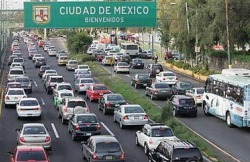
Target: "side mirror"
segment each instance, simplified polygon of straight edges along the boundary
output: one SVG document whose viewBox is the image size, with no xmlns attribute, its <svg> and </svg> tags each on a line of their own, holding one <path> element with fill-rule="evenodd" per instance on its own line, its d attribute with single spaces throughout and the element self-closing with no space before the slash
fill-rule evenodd
<svg viewBox="0 0 250 162">
<path fill-rule="evenodd" d="M 22 129 L 16 128 L 15 130 L 20 132 L 21 130 Z"/>
<path fill-rule="evenodd" d="M 6 153 L 9 155 L 13 155 L 13 152 L 10 151 Z"/>
</svg>

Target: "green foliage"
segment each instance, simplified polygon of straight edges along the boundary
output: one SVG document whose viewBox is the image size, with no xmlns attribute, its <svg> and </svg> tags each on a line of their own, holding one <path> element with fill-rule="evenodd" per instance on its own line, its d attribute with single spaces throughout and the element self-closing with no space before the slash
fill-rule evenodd
<svg viewBox="0 0 250 162">
<path fill-rule="evenodd" d="M 95 57 L 91 55 L 84 54 L 82 54 L 86 56 L 82 57 L 82 62 L 95 61 Z"/>
<path fill-rule="evenodd" d="M 219 51 L 213 50 L 212 52 L 211 50 L 210 56 L 213 57 L 226 58 L 227 58 L 228 54 L 227 56 L 227 51 Z"/>
</svg>

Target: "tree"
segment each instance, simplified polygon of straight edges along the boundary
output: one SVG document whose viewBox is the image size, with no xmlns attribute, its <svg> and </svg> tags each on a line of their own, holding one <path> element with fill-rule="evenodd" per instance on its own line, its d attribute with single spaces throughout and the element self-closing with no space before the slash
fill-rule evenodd
<svg viewBox="0 0 250 162">
<path fill-rule="evenodd" d="M 89 36 L 88 36 L 86 32 L 83 31 L 79 32 L 72 31 L 71 33 L 67 35 L 67 46 L 70 52 L 74 54 L 76 54 L 86 52 L 87 48 L 91 45 L 93 39 Z"/>
</svg>

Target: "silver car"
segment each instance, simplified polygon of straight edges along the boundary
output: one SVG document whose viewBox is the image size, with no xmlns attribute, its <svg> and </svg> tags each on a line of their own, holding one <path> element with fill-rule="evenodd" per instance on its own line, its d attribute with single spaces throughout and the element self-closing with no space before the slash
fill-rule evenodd
<svg viewBox="0 0 250 162">
<path fill-rule="evenodd" d="M 91 78 L 77 78 L 75 82 L 75 91 L 79 93 L 83 92 L 87 92 L 86 91 L 89 87 L 90 85 L 95 84 L 95 81 Z"/>
<path fill-rule="evenodd" d="M 148 116 L 144 110 L 140 105 L 135 105 L 129 104 L 131 105 L 122 105 L 117 108 L 115 108 L 114 115 L 114 122 L 118 122 L 121 129 L 125 128 L 124 127 L 124 126 L 133 125 L 142 125 L 147 124 L 149 120 L 148 121 Z"/>
<path fill-rule="evenodd" d="M 26 123 L 25 125 L 24 123 L 22 129 L 16 129 L 17 131 L 17 141 L 18 145 L 39 146 L 43 146 L 45 149 L 50 150 L 51 150 L 51 139 L 50 135 L 44 125 L 45 124 L 39 123 Z"/>
<path fill-rule="evenodd" d="M 66 65 L 66 70 L 69 70 L 67 71 L 71 70 L 75 70 L 77 68 L 78 64 L 77 60 L 69 60 Z"/>
</svg>

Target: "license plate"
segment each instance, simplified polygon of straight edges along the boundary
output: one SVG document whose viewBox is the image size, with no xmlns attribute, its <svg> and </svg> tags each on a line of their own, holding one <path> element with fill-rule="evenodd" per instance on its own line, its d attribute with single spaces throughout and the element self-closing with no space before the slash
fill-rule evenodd
<svg viewBox="0 0 250 162">
<path fill-rule="evenodd" d="M 116 107 L 121 106 L 119 104 L 115 104 Z"/>
<path fill-rule="evenodd" d="M 14 97 L 15 100 L 19 99 L 17 98 L 19 97 Z"/>
<path fill-rule="evenodd" d="M 32 114 L 27 114 L 28 116 L 32 116 Z"/>
<path fill-rule="evenodd" d="M 139 65 L 141 64 L 136 64 Z"/>
<path fill-rule="evenodd" d="M 135 116 L 134 119 L 139 119 L 139 116 Z"/>
<path fill-rule="evenodd" d="M 91 136 L 91 133 L 87 133 L 84 135 Z"/>
<path fill-rule="evenodd" d="M 103 93 L 99 93 L 99 95 L 103 95 Z"/>
<path fill-rule="evenodd" d="M 167 91 L 160 91 L 164 93 Z"/>
<path fill-rule="evenodd" d="M 105 159 L 108 160 L 112 160 L 113 158 L 113 156 L 106 156 Z"/>
<path fill-rule="evenodd" d="M 147 84 L 143 84 L 143 86 L 147 86 Z"/>
</svg>

